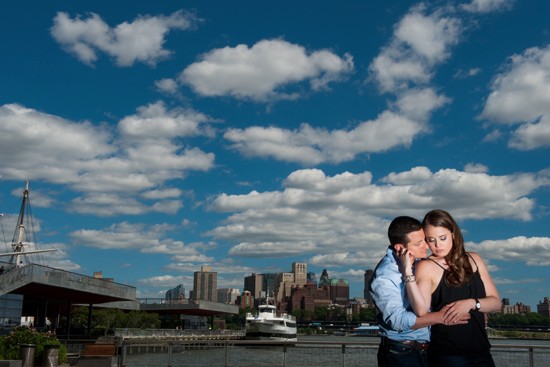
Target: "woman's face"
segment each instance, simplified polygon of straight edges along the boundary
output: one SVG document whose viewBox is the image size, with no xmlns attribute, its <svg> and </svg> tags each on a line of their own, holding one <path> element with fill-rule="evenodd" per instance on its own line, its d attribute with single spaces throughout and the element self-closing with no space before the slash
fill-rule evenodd
<svg viewBox="0 0 550 367">
<path fill-rule="evenodd" d="M 452 248 L 453 244 L 453 237 L 451 231 L 444 227 L 438 227 L 431 225 L 427 225 L 424 229 L 425 234 L 427 243 L 434 256 L 438 258 L 442 258 L 448 255 Z"/>
</svg>

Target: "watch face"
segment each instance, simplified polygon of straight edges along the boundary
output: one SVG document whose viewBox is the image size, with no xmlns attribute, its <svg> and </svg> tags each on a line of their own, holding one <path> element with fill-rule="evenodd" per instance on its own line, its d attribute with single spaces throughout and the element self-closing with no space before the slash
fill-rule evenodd
<svg viewBox="0 0 550 367">
<path fill-rule="evenodd" d="M 477 311 L 478 310 L 482 307 L 481 306 L 480 302 L 477 302 L 475 306 Z"/>
</svg>

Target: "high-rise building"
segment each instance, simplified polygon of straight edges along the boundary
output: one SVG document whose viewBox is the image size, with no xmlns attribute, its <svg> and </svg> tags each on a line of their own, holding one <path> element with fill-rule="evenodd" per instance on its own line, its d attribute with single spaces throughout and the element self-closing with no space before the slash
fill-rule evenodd
<svg viewBox="0 0 550 367">
<path fill-rule="evenodd" d="M 254 303 L 255 301 L 253 296 L 251 292 L 246 290 L 241 293 L 238 299 L 238 304 L 241 309 L 250 309 L 254 307 Z"/>
<path fill-rule="evenodd" d="M 264 274 L 259 274 L 253 273 L 249 276 L 244 277 L 244 284 L 243 291 L 250 291 L 255 299 L 259 299 L 262 295 L 262 291 L 266 291 L 263 288 L 264 278 Z"/>
<path fill-rule="evenodd" d="M 327 286 L 330 285 L 330 281 L 327 269 L 323 269 L 319 282 L 319 287 Z"/>
<path fill-rule="evenodd" d="M 330 279 L 330 296 L 333 303 L 346 305 L 349 300 L 349 281 L 342 279 Z"/>
<path fill-rule="evenodd" d="M 181 301 L 185 299 L 185 289 L 182 284 L 179 284 L 178 286 L 169 290 L 165 293 L 165 300 L 170 302 L 171 301 Z"/>
<path fill-rule="evenodd" d="M 278 282 L 278 273 L 266 273 L 262 274 L 263 277 L 262 288 L 263 296 L 262 294 L 259 296 L 264 297 L 268 296 L 271 297 L 275 297 L 275 295 L 276 289 L 278 285 L 277 280 Z"/>
<path fill-rule="evenodd" d="M 313 283 L 302 286 L 296 286 L 292 288 L 292 294 L 289 299 L 287 306 L 287 311 L 291 312 L 295 310 L 305 310 L 313 312 L 316 307 L 329 307 L 332 302 L 331 302 L 329 294 L 330 293 L 328 288 L 317 288 Z"/>
<path fill-rule="evenodd" d="M 222 288 L 217 290 L 217 302 L 221 303 L 230 304 L 235 304 L 237 300 L 241 293 L 239 289 L 233 288 Z"/>
<path fill-rule="evenodd" d="M 193 300 L 204 300 L 208 301 L 217 302 L 217 272 L 212 272 L 210 266 L 201 266 L 201 271 L 194 272 L 193 295 Z"/>
<path fill-rule="evenodd" d="M 277 287 L 275 291 L 275 299 L 280 302 L 282 301 L 291 295 L 291 289 L 294 282 L 294 273 L 278 273 L 277 283 Z"/>
<path fill-rule="evenodd" d="M 307 275 L 307 283 L 309 284 L 313 284 L 316 288 L 318 284 L 315 272 L 308 272 Z"/>
<path fill-rule="evenodd" d="M 307 282 L 307 264 L 305 263 L 301 263 L 295 262 L 293 263 L 292 264 L 292 272 L 294 275 L 294 282 L 298 285 L 305 285 Z"/>
<path fill-rule="evenodd" d="M 537 313 L 543 316 L 550 317 L 550 298 L 548 297 L 544 297 L 544 300 L 538 304 L 537 305 Z"/>
</svg>

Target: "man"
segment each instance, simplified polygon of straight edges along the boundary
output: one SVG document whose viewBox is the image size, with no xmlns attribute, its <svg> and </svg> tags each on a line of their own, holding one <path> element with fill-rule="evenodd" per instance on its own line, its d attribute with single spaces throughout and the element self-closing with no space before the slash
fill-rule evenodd
<svg viewBox="0 0 550 367">
<path fill-rule="evenodd" d="M 407 274 L 403 276 L 400 270 L 401 262 L 413 259 L 421 259 L 426 257 L 428 248 L 420 221 L 408 216 L 400 216 L 393 220 L 388 229 L 388 236 L 390 244 L 385 255 L 378 264 L 370 281 L 369 289 L 378 312 L 377 317 L 381 339 L 377 357 L 379 367 L 416 366 L 428 366 L 427 350 L 430 338 L 430 332 L 428 326 L 444 322 L 444 314 L 445 308 L 438 312 L 429 313 L 421 317 L 417 317 L 411 308 L 407 294 L 406 286 L 416 281 L 414 274 Z M 456 324 L 466 323 L 462 320 Z"/>
</svg>

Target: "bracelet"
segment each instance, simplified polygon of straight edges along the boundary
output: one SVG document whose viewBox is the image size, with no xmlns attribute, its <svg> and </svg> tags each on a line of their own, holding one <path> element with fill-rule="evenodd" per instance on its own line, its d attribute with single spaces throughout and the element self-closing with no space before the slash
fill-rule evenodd
<svg viewBox="0 0 550 367">
<path fill-rule="evenodd" d="M 405 282 L 408 283 L 416 282 L 416 277 L 413 275 L 408 275 L 406 276 L 405 277 Z"/>
</svg>

